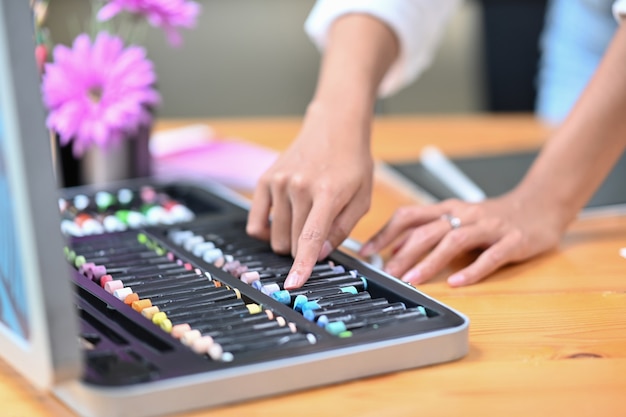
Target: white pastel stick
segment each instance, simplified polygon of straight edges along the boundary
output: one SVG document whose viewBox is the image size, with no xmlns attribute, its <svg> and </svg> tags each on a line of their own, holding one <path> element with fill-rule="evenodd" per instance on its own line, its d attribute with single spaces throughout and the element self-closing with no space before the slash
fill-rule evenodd
<svg viewBox="0 0 626 417">
<path fill-rule="evenodd" d="M 450 160 L 443 153 L 433 146 L 425 146 L 421 153 L 421 162 L 426 169 L 445 185 L 460 199 L 469 202 L 478 202 L 484 200 L 486 197 L 485 193 Z"/>
</svg>

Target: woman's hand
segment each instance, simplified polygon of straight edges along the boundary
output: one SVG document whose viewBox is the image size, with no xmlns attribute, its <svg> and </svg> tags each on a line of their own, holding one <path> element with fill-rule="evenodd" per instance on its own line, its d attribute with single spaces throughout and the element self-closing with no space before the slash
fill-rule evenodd
<svg viewBox="0 0 626 417">
<path fill-rule="evenodd" d="M 389 25 L 373 16 L 362 13 L 349 13 L 335 19 L 328 31 L 316 92 L 307 110 L 301 131 L 293 143 L 261 178 L 255 190 L 246 231 L 252 236 L 270 241 L 274 251 L 285 254 L 290 253 L 296 258 L 283 286 L 287 289 L 299 287 L 308 279 L 315 263 L 326 256 L 346 238 L 359 219 L 369 210 L 373 178 L 373 164 L 370 147 L 370 130 L 378 87 L 388 69 L 399 55 L 399 41 Z"/>
<path fill-rule="evenodd" d="M 275 252 L 294 256 L 294 263 L 285 284 L 285 288 L 295 288 L 301 286 L 308 278 L 316 262 L 324 258 L 346 238 L 357 222 L 369 209 L 371 199 L 373 175 L 373 164 L 369 145 L 370 123 L 358 123 L 318 107 L 311 107 L 307 113 L 301 132 L 292 144 L 260 179 L 255 191 L 248 219 L 247 231 L 251 236 L 270 241 L 272 248 Z"/>
<path fill-rule="evenodd" d="M 557 211 L 543 206 L 539 200 L 516 190 L 497 199 L 490 199 L 480 203 L 468 203 L 456 200 L 449 200 L 430 206 L 409 206 L 398 209 L 389 221 L 361 250 L 361 256 L 368 256 L 390 245 L 394 245 L 392 255 L 385 265 L 386 272 L 412 284 L 420 284 L 432 278 L 445 267 L 458 255 L 476 249 L 483 250 L 474 262 L 449 277 L 448 284 L 454 287 L 476 283 L 506 264 L 525 260 L 548 250 L 556 245 L 564 231 L 569 219 L 562 219 Z"/>
</svg>

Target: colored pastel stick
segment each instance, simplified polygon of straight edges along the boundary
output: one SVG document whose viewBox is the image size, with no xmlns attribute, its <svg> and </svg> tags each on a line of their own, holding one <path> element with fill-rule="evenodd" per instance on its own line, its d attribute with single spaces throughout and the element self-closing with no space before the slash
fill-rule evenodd
<svg viewBox="0 0 626 417">
<path fill-rule="evenodd" d="M 370 309 L 383 306 L 388 306 L 389 304 L 388 300 L 384 298 L 377 298 L 375 299 L 371 299 L 355 302 L 348 305 L 344 304 L 337 306 L 327 307 L 315 310 L 311 309 L 302 311 L 303 316 L 310 321 L 316 321 L 321 315 L 340 312 L 345 314 L 362 310 Z"/>
<path fill-rule="evenodd" d="M 331 299 L 325 300 L 311 301 L 304 303 L 301 307 L 302 312 L 305 312 L 307 310 L 318 310 L 324 308 L 334 307 L 348 304 L 359 301 L 367 300 L 371 299 L 371 295 L 366 292 L 361 292 L 356 294 L 346 294 L 341 297 L 334 297 Z"/>
<path fill-rule="evenodd" d="M 357 320 L 360 318 L 364 318 L 372 316 L 383 315 L 399 311 L 406 311 L 407 309 L 406 305 L 402 302 L 390 303 L 392 304 L 385 305 L 380 308 L 369 308 L 363 311 L 353 311 L 347 312 L 341 311 L 332 313 L 326 313 L 319 316 L 317 323 L 320 327 L 324 327 L 328 323 L 332 321 L 342 321 Z"/>
<path fill-rule="evenodd" d="M 311 334 L 309 335 L 301 333 L 293 333 L 291 334 L 279 335 L 262 337 L 255 341 L 246 341 L 242 342 L 232 341 L 227 341 L 219 342 L 224 353 L 231 353 L 231 354 L 249 351 L 256 351 L 266 349 L 272 349 L 278 347 L 290 346 L 291 347 L 312 345 L 316 343 L 316 338 Z"/>
<path fill-rule="evenodd" d="M 167 312 L 169 317 L 179 319 L 182 321 L 195 317 L 213 317 L 211 316 L 225 317 L 234 316 L 242 314 L 250 314 L 249 309 L 243 300 L 235 298 L 236 299 L 214 300 L 203 301 L 195 299 L 193 303 L 187 301 L 170 303 L 161 305 L 161 309 Z"/>
<path fill-rule="evenodd" d="M 376 329 L 384 325 L 391 323 L 395 324 L 401 321 L 409 319 L 414 320 L 427 320 L 428 318 L 422 311 L 416 310 L 402 312 L 400 313 L 367 318 L 360 320 L 338 321 L 330 322 L 325 325 L 326 331 L 334 335 L 338 335 L 347 331 L 353 331 L 365 329 Z"/>
</svg>

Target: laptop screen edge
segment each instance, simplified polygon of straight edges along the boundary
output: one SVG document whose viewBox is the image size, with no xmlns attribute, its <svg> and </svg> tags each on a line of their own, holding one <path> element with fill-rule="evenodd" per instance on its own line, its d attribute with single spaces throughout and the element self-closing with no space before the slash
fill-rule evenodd
<svg viewBox="0 0 626 417">
<path fill-rule="evenodd" d="M 12 196 L 16 229 L 23 270 L 29 332 L 27 340 L 19 341 L 4 328 L 0 332 L 0 352 L 6 361 L 39 388 L 49 388 L 58 382 L 77 377 L 82 370 L 77 336 L 78 328 L 70 280 L 70 267 L 63 258 L 63 238 L 59 227 L 60 215 L 56 210 L 58 191 L 54 176 L 50 143 L 45 127 L 45 117 L 34 56 L 34 45 L 30 9 L 27 1 L 0 0 L 0 95 L 5 123 L 8 182 L 14 192 Z"/>
</svg>

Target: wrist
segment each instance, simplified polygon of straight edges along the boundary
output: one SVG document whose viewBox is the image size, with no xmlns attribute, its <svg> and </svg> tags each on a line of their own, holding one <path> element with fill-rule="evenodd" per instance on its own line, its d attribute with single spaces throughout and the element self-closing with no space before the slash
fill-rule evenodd
<svg viewBox="0 0 626 417">
<path fill-rule="evenodd" d="M 344 146 L 353 152 L 358 149 L 366 149 L 369 153 L 371 128 L 373 117 L 373 106 L 355 105 L 352 106 L 341 101 L 315 99 L 309 103 L 306 112 L 304 126 L 305 130 L 311 130 L 319 132 L 325 132 L 326 134 L 316 135 L 318 141 L 325 137 L 332 138 L 334 146 L 338 148 Z"/>
<path fill-rule="evenodd" d="M 570 202 L 569 200 L 561 198 L 558 192 L 548 185 L 535 182 L 527 178 L 509 194 L 517 203 L 517 209 L 520 211 L 534 213 L 550 224 L 552 224 L 554 229 L 563 233 L 575 218 L 580 208 Z"/>
</svg>

